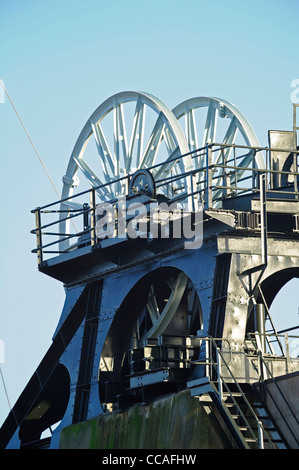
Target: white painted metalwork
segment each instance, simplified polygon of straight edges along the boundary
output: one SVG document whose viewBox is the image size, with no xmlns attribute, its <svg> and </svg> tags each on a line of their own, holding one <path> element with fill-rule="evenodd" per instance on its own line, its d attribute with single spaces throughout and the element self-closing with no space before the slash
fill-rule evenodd
<svg viewBox="0 0 299 470">
<path fill-rule="evenodd" d="M 194 209 L 194 197 L 189 195 L 201 191 L 199 199 L 203 202 L 203 192 L 206 187 L 206 152 L 203 150 L 181 158 L 181 156 L 202 148 L 208 143 L 219 143 L 224 146 L 214 150 L 210 164 L 223 166 L 213 168 L 213 172 L 209 172 L 211 187 L 217 188 L 210 191 L 210 198 L 216 199 L 224 195 L 226 189 L 218 189 L 221 185 L 229 187 L 237 183 L 248 166 L 265 167 L 263 155 L 251 148 L 237 164 L 238 169 L 227 173 L 228 182 L 224 184 L 223 179 L 226 174 L 224 168 L 228 161 L 232 161 L 233 146 L 241 136 L 241 143 L 250 147 L 259 147 L 259 143 L 250 125 L 243 115 L 232 104 L 218 98 L 200 97 L 190 99 L 178 105 L 172 111 L 157 98 L 147 93 L 128 91 L 113 95 L 101 104 L 90 117 L 81 132 L 71 155 L 63 181 L 60 226 L 60 233 L 68 233 L 69 221 L 65 223 L 66 214 L 74 210 L 82 210 L 82 204 L 71 200 L 78 192 L 95 187 L 98 202 L 109 201 L 128 194 L 129 176 L 141 169 L 150 168 L 157 185 L 157 192 L 178 200 L 190 209 Z M 196 115 L 198 109 L 206 113 L 201 123 L 204 127 L 201 131 Z M 67 249 L 67 243 L 61 242 L 61 250 Z M 184 119 L 184 126 L 179 125 Z M 191 171 L 195 172 L 192 177 Z"/>
<path fill-rule="evenodd" d="M 151 170 L 155 180 L 166 177 L 171 171 L 183 173 L 189 171 L 192 167 L 192 160 L 190 156 L 176 162 L 175 157 L 188 153 L 189 149 L 183 132 L 175 117 L 166 105 L 155 97 L 147 93 L 128 91 L 113 95 L 101 104 L 89 118 L 79 136 L 72 153 L 68 164 L 66 174 L 63 178 L 63 187 L 61 199 L 70 198 L 74 193 L 74 189 L 78 187 L 77 192 L 86 189 L 86 183 L 91 187 L 95 188 L 100 201 L 108 201 L 114 199 L 118 196 L 127 194 L 128 181 L 125 177 L 142 168 L 147 168 L 159 163 L 166 163 L 157 169 Z M 61 204 L 61 210 L 65 211 L 83 208 L 70 200 Z M 60 225 L 61 234 L 67 230 L 63 221 Z M 92 137 L 97 147 L 92 149 L 89 142 Z M 184 192 L 191 188 L 183 188 L 178 191 Z M 62 213 L 61 220 L 66 216 Z M 187 187 L 189 181 L 185 181 Z"/>
<path fill-rule="evenodd" d="M 188 144 L 189 150 L 193 152 L 198 149 L 204 147 L 208 144 L 218 143 L 226 147 L 213 153 L 211 164 L 224 164 L 233 158 L 233 144 L 244 145 L 250 147 L 260 147 L 259 142 L 252 128 L 247 120 L 241 112 L 232 104 L 224 100 L 213 97 L 194 97 L 181 103 L 174 108 L 173 112 L 183 128 Z M 230 183 L 234 183 L 241 178 L 244 172 L 243 168 L 252 165 L 261 169 L 266 167 L 262 152 L 254 152 L 250 150 L 248 152 L 238 164 L 238 167 L 244 167 L 236 172 L 232 172 Z M 193 163 L 194 169 L 204 168 L 206 161 L 206 153 L 202 151 L 194 154 Z M 214 185 L 219 184 L 219 178 L 217 181 L 217 174 L 223 174 L 223 168 L 214 168 L 213 173 Z M 202 189 L 204 186 L 204 180 L 201 173 L 197 173 L 197 189 Z M 214 197 L 218 197 L 224 195 L 222 190 L 214 193 Z"/>
<path fill-rule="evenodd" d="M 188 147 L 181 128 L 172 113 L 167 106 L 155 97 L 147 93 L 129 91 L 119 93 L 110 97 L 97 108 L 86 123 L 76 143 L 68 164 L 67 170 L 63 182 L 62 200 L 72 195 L 74 188 L 78 183 L 77 176 L 79 169 L 91 187 L 97 187 L 134 173 L 137 169 L 149 167 L 188 152 Z M 107 188 L 101 187 L 96 190 L 102 200 L 109 200 L 123 193 L 125 188 L 125 181 L 119 181 Z M 92 167 L 88 160 L 87 145 L 92 136 L 95 141 L 98 153 L 97 158 L 91 161 L 96 164 Z M 167 174 L 175 164 L 173 162 L 158 171 L 156 177 Z M 188 171 L 191 165 L 191 159 L 184 159 L 181 171 Z M 153 113 L 149 114 L 150 109 Z"/>
<path fill-rule="evenodd" d="M 152 325 L 148 330 L 144 332 L 142 339 L 156 338 L 163 333 L 169 324 L 177 310 L 186 289 L 188 278 L 183 272 L 174 277 L 169 279 L 167 283 L 171 290 L 169 297 L 165 303 L 163 310 L 159 308 L 155 292 L 153 286 L 151 287 L 146 308 L 151 319 Z M 139 319 L 138 324 L 139 324 L 141 319 Z"/>
<path fill-rule="evenodd" d="M 204 146 L 209 143 L 215 143 L 229 145 L 236 143 L 238 131 L 243 138 L 245 146 L 260 147 L 259 142 L 252 128 L 247 120 L 241 112 L 232 104 L 224 100 L 213 97 L 195 97 L 182 102 L 173 109 L 173 113 L 181 123 L 184 118 L 184 129 L 190 151 L 194 151 Z M 199 135 L 200 124 L 196 119 L 195 111 L 201 108 L 205 108 L 206 115 L 202 135 Z M 224 135 L 219 134 L 219 120 L 228 118 L 228 122 L 226 126 L 226 131 Z M 256 163 L 258 168 L 265 168 L 265 163 L 262 154 L 258 153 L 256 157 Z M 202 166 L 200 161 L 196 160 L 198 168 Z M 218 154 L 214 163 L 220 158 Z M 226 152 L 232 152 L 230 147 Z M 226 161 L 230 155 L 226 154 Z M 244 161 L 242 166 L 247 166 Z"/>
</svg>

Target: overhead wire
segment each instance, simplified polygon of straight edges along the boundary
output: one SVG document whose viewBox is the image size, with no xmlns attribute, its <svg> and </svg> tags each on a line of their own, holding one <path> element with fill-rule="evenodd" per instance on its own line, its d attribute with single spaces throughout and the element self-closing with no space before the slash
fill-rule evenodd
<svg viewBox="0 0 299 470">
<path fill-rule="evenodd" d="M 9 398 L 7 389 L 4 378 L 1 366 L 0 367 L 0 373 L 2 380 L 5 393 L 8 404 L 8 405 L 10 412 L 12 412 L 16 422 L 19 425 L 17 417 L 15 413 L 14 409 L 12 409 Z"/>
<path fill-rule="evenodd" d="M 11 407 L 9 398 L 5 382 L 1 366 L 0 367 L 0 372 L 3 385 L 6 397 L 8 403 L 9 409 L 11 412 Z"/>
<path fill-rule="evenodd" d="M 49 173 L 42 159 L 27 130 L 22 119 L 21 118 L 9 94 L 4 84 L 3 80 L 0 79 L 0 81 L 5 93 L 7 96 L 19 120 L 37 156 L 39 160 L 42 165 L 44 170 L 50 181 L 59 199 L 61 197 Z M 77 233 L 77 229 L 73 221 L 71 221 L 74 228 Z"/>
<path fill-rule="evenodd" d="M 2 80 L 0 80 L 0 81 L 5 93 L 7 96 L 19 120 L 31 144 L 39 160 L 42 165 L 44 170 L 48 177 L 55 191 L 60 199 L 60 195 L 48 171 L 42 159 L 33 142 L 21 118 L 9 94 Z"/>
<path fill-rule="evenodd" d="M 34 150 L 34 151 L 38 158 L 41 164 L 57 195 L 60 200 L 60 195 L 48 171 L 44 162 L 32 140 L 23 121 L 14 104 L 12 99 L 7 90 L 4 84 L 3 80 L 0 79 L 0 82 L 2 86 L 4 91 L 10 102 L 26 134 L 28 139 Z M 8 405 L 10 411 L 12 410 L 9 398 L 8 393 L 3 374 L 1 366 L 0 367 L 0 373 Z M 74 227 L 76 231 L 76 227 L 74 226 Z"/>
</svg>

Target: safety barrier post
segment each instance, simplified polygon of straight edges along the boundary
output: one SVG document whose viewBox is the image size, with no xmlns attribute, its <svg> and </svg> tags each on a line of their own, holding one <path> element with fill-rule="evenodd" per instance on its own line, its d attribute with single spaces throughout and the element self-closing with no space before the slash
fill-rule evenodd
<svg viewBox="0 0 299 470">
<path fill-rule="evenodd" d="M 216 348 L 217 356 L 217 366 L 218 384 L 218 388 L 220 401 L 222 402 L 223 392 L 222 382 L 221 373 L 221 364 L 220 351 L 218 347 Z"/>
<path fill-rule="evenodd" d="M 95 189 L 93 188 L 91 189 L 90 198 L 90 219 L 91 239 L 91 245 L 92 247 L 96 246 L 96 212 L 95 193 Z"/>
<path fill-rule="evenodd" d="M 208 143 L 206 146 L 206 171 L 207 201 L 207 206 L 208 210 L 212 205 L 212 168 L 210 168 L 210 167 L 212 163 L 212 149 L 211 147 Z"/>
<path fill-rule="evenodd" d="M 43 262 L 42 242 L 41 222 L 40 208 L 39 207 L 35 209 L 36 232 L 37 242 L 37 253 L 38 265 L 41 265 Z"/>
<path fill-rule="evenodd" d="M 264 449 L 264 445 L 263 432 L 263 427 L 261 421 L 258 420 L 258 431 L 259 441 L 259 445 L 260 449 Z"/>
</svg>

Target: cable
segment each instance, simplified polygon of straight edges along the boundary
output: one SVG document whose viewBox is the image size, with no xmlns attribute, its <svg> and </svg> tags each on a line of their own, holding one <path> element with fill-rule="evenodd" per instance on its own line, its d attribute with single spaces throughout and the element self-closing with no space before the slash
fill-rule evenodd
<svg viewBox="0 0 299 470">
<path fill-rule="evenodd" d="M 55 191 L 58 196 L 60 199 L 60 195 L 53 181 L 50 176 L 48 171 L 34 144 L 17 110 L 9 94 L 8 93 L 6 88 L 2 80 L 0 80 L 0 81 L 5 92 L 17 116 L 29 140 L 34 150 L 44 169 Z"/>
<path fill-rule="evenodd" d="M 59 199 L 61 197 L 49 173 L 45 165 L 36 148 L 24 124 L 12 100 L 9 94 L 8 93 L 3 81 L 0 78 L 0 81 L 5 92 L 17 116 L 29 140 L 38 158 L 44 169 Z M 77 233 L 77 229 L 73 221 L 72 220 L 72 225 Z"/>
<path fill-rule="evenodd" d="M 7 391 L 3 375 L 2 370 L 0 365 L 0 372 L 4 388 L 8 404 L 9 408 L 10 412 L 11 411 L 11 407 Z"/>
</svg>

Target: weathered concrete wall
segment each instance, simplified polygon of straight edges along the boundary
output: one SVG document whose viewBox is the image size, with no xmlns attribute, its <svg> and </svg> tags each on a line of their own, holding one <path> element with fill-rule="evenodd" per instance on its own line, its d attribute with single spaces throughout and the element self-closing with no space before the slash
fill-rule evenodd
<svg viewBox="0 0 299 470">
<path fill-rule="evenodd" d="M 205 411 L 198 399 L 190 397 L 190 391 L 185 391 L 160 399 L 150 405 L 136 405 L 125 412 L 105 414 L 91 420 L 64 428 L 61 433 L 59 448 L 64 449 L 220 449 L 225 448 L 225 444 L 216 428 L 212 419 Z"/>
</svg>

